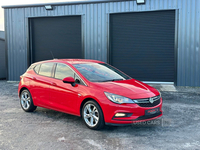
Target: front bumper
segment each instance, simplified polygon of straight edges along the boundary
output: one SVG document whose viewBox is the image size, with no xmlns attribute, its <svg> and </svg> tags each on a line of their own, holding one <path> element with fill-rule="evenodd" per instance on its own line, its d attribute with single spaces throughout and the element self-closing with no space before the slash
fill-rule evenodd
<svg viewBox="0 0 200 150">
<path fill-rule="evenodd" d="M 120 125 L 132 124 L 138 122 L 150 121 L 151 120 L 156 119 L 162 116 L 162 97 L 159 104 L 153 107 L 141 107 L 137 104 L 121 104 L 123 105 L 115 104 L 107 105 L 107 109 L 102 109 L 104 110 L 104 114 L 105 124 L 110 125 L 115 125 L 122 124 Z M 159 111 L 154 114 L 149 115 L 145 114 L 145 111 L 153 109 L 156 109 L 154 108 L 159 108 Z M 132 115 L 128 117 L 115 117 L 116 112 L 117 113 L 131 113 Z"/>
<path fill-rule="evenodd" d="M 159 112 L 153 115 L 149 115 L 147 118 L 147 116 L 143 116 L 139 117 L 138 118 L 134 120 L 130 120 L 131 122 L 132 123 L 125 122 L 127 123 L 122 122 L 114 123 L 104 123 L 107 125 L 117 126 L 121 126 L 132 125 L 133 123 L 142 122 L 153 120 L 158 118 L 162 116 L 162 111 Z"/>
</svg>

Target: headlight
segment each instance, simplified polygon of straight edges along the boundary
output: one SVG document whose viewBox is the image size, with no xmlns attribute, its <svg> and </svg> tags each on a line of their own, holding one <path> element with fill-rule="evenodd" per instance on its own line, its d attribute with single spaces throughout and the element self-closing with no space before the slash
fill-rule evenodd
<svg viewBox="0 0 200 150">
<path fill-rule="evenodd" d="M 129 98 L 114 94 L 106 92 L 104 92 L 108 99 L 115 103 L 119 104 L 128 103 L 134 103 L 133 100 L 129 99 Z"/>
</svg>

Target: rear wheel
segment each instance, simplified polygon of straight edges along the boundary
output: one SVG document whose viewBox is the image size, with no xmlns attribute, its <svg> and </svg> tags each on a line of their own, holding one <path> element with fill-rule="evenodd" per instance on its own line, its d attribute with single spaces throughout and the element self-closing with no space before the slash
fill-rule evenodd
<svg viewBox="0 0 200 150">
<path fill-rule="evenodd" d="M 83 107 L 82 110 L 82 116 L 85 123 L 88 128 L 96 130 L 103 128 L 104 124 L 104 120 L 103 113 L 100 107 L 97 102 L 91 100 L 91 101 L 86 102 Z"/>
<path fill-rule="evenodd" d="M 32 99 L 31 95 L 29 91 L 25 89 L 25 90 L 22 91 L 20 97 L 20 103 L 23 110 L 27 112 L 32 112 L 38 107 L 34 105 Z"/>
</svg>

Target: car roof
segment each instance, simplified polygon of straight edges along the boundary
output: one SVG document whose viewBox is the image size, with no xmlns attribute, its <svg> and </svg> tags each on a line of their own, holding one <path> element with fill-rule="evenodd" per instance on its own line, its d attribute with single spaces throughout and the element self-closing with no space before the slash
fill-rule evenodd
<svg viewBox="0 0 200 150">
<path fill-rule="evenodd" d="M 33 64 L 43 63 L 52 62 L 57 62 L 68 63 L 74 65 L 72 64 L 76 64 L 91 63 L 104 63 L 104 62 L 96 60 L 88 59 L 52 59 L 54 60 L 50 60 L 40 61 Z"/>
</svg>

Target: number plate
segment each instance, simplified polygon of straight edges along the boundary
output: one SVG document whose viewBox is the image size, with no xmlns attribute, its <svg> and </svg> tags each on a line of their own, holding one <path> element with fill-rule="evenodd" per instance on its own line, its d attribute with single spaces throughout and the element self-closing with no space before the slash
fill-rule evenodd
<svg viewBox="0 0 200 150">
<path fill-rule="evenodd" d="M 146 110 L 145 111 L 145 115 L 152 115 L 160 111 L 159 107 L 157 108 Z"/>
</svg>

